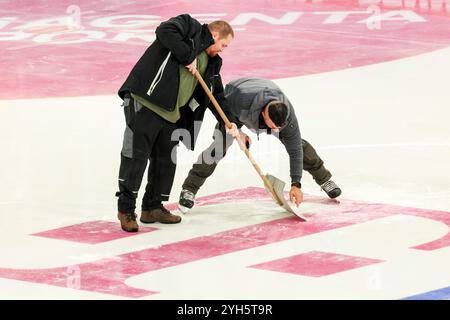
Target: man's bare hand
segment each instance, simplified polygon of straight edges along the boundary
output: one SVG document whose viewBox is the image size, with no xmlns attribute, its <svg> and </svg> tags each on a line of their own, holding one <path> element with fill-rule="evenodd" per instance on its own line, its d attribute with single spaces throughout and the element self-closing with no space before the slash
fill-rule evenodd
<svg viewBox="0 0 450 320">
<path fill-rule="evenodd" d="M 240 136 L 245 145 L 247 149 L 250 149 L 251 143 L 252 145 L 252 141 L 251 139 L 248 135 L 241 131 L 240 132 Z"/>
<path fill-rule="evenodd" d="M 230 135 L 234 138 L 238 136 L 240 131 L 239 130 L 237 127 L 238 126 L 234 123 L 231 123 L 231 128 L 226 127 L 226 133 Z"/>
<path fill-rule="evenodd" d="M 195 58 L 193 62 L 185 67 L 190 71 L 188 72 L 191 72 L 194 76 L 197 71 L 197 59 Z"/>
<path fill-rule="evenodd" d="M 298 208 L 300 204 L 303 200 L 303 194 L 300 188 L 296 187 L 297 186 L 292 186 L 290 192 L 289 191 L 290 201 L 294 203 L 294 201 L 296 205 Z"/>
</svg>

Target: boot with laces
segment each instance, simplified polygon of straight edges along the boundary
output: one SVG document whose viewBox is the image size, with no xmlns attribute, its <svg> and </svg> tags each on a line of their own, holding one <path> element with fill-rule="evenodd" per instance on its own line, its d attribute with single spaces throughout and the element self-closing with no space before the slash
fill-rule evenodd
<svg viewBox="0 0 450 320">
<path fill-rule="evenodd" d="M 127 232 L 138 232 L 139 227 L 136 221 L 136 214 L 134 213 L 126 213 L 118 212 L 118 218 L 120 221 L 122 230 L 126 231 Z"/>
<path fill-rule="evenodd" d="M 173 224 L 181 222 L 181 217 L 173 214 L 163 206 L 161 204 L 161 206 L 147 210 L 143 210 L 141 216 L 140 221 L 144 223 L 151 223 L 158 222 L 166 224 Z"/>
</svg>

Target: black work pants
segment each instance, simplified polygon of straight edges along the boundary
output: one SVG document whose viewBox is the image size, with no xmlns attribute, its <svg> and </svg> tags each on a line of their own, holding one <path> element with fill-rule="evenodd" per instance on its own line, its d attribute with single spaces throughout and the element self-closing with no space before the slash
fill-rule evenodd
<svg viewBox="0 0 450 320">
<path fill-rule="evenodd" d="M 124 100 L 124 110 L 126 122 L 126 126 L 121 154 L 121 160 L 119 172 L 119 192 L 115 193 L 118 198 L 118 210 L 123 213 L 134 212 L 136 207 L 136 201 L 146 167 L 149 161 L 147 183 L 142 203 L 142 210 L 148 210 L 161 204 L 162 201 L 168 201 L 176 170 L 176 148 L 179 141 L 172 141 L 172 132 L 177 129 L 176 124 L 168 122 L 146 107 L 134 100 L 131 96 L 127 95 Z"/>
</svg>

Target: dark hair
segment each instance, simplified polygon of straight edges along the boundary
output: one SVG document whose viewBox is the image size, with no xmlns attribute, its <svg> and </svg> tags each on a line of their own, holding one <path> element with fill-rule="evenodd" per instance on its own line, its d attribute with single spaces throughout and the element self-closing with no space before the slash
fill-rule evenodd
<svg viewBox="0 0 450 320">
<path fill-rule="evenodd" d="M 284 103 L 277 101 L 273 101 L 268 104 L 268 111 L 269 117 L 274 124 L 278 127 L 282 127 L 286 122 L 288 115 L 288 108 Z"/>
<path fill-rule="evenodd" d="M 229 35 L 231 35 L 234 39 L 234 32 L 232 28 L 226 21 L 218 20 L 212 22 L 208 24 L 208 27 L 211 32 L 214 31 L 219 32 L 219 38 L 221 39 L 225 38 Z"/>
</svg>

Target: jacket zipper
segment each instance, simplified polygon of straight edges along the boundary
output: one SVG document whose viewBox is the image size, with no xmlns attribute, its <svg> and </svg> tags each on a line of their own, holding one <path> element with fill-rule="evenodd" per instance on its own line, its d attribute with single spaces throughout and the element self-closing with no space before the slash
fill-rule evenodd
<svg viewBox="0 0 450 320">
<path fill-rule="evenodd" d="M 152 82 L 148 91 L 147 90 L 147 95 L 149 95 L 150 96 L 155 88 L 161 80 L 165 69 L 167 65 L 169 59 L 171 55 L 171 52 L 169 52 L 166 58 L 161 65 L 155 77 Z"/>
</svg>

